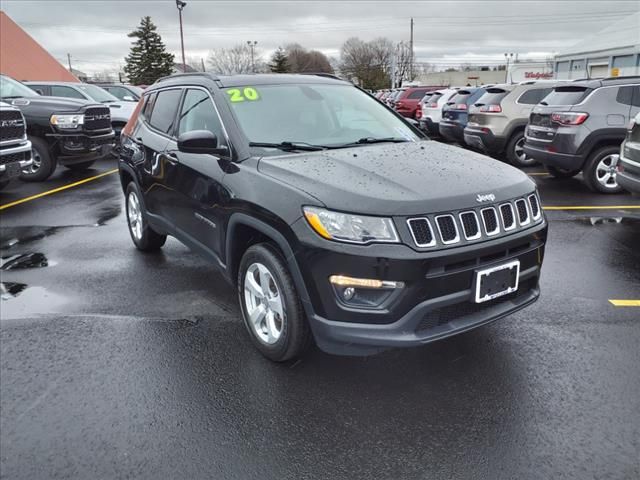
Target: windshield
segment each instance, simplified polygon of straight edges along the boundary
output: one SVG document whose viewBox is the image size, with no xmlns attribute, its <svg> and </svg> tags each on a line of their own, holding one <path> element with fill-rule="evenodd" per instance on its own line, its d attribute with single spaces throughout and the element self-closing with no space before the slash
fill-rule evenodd
<svg viewBox="0 0 640 480">
<path fill-rule="evenodd" d="M 23 97 L 36 97 L 40 95 L 30 88 L 15 80 L 9 77 L 4 76 L 0 76 L 0 98 Z"/>
<path fill-rule="evenodd" d="M 397 139 L 407 141 L 416 141 L 420 138 L 400 119 L 371 97 L 354 87 L 345 85 L 309 84 L 284 84 L 250 87 L 239 87 L 227 88 L 225 96 L 235 115 L 239 125 L 251 143 L 276 143 L 287 142 L 319 146 L 336 147 L 353 143 L 365 138 L 370 139 Z"/>
<path fill-rule="evenodd" d="M 97 86 L 88 84 L 82 84 L 80 85 L 76 85 L 77 88 L 81 90 L 94 101 L 103 103 L 112 102 L 117 102 L 118 100 L 115 96 L 101 88 Z"/>
</svg>

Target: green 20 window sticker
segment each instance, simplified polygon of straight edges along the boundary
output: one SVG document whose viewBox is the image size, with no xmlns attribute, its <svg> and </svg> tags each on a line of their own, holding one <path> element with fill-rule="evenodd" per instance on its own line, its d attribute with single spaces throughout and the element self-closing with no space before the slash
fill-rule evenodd
<svg viewBox="0 0 640 480">
<path fill-rule="evenodd" d="M 229 100 L 234 103 L 241 102 L 246 100 L 251 101 L 255 101 L 260 99 L 260 95 L 256 89 L 252 87 L 246 87 L 242 89 L 236 88 L 226 90 L 229 96 Z"/>
</svg>

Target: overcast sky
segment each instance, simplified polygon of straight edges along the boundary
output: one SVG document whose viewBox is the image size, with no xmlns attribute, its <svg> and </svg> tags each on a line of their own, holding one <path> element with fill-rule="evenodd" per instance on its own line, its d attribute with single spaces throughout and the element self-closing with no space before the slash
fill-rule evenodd
<svg viewBox="0 0 640 480">
<path fill-rule="evenodd" d="M 184 15 L 186 57 L 205 58 L 210 50 L 252 40 L 258 41 L 258 51 L 266 57 L 278 46 L 296 42 L 306 47 L 320 50 L 332 57 L 338 57 L 341 44 L 352 35 L 367 40 L 383 36 L 395 42 L 409 41 L 409 18 L 414 17 L 414 42 L 417 61 L 435 63 L 441 67 L 463 63 L 476 64 L 504 58 L 504 52 L 518 53 L 522 57 L 543 58 L 577 42 L 586 36 L 640 9 L 640 0 L 568 1 L 541 0 L 529 1 L 365 1 L 221 1 L 187 0 Z M 174 0 L 123 1 L 55 1 L 1 0 L 2 9 L 59 60 L 66 64 L 66 54 L 70 53 L 75 67 L 88 73 L 104 70 L 118 70 L 129 50 L 130 39 L 125 35 L 137 26 L 142 16 L 151 16 L 168 48 L 179 59 L 179 38 L 178 15 Z"/>
</svg>

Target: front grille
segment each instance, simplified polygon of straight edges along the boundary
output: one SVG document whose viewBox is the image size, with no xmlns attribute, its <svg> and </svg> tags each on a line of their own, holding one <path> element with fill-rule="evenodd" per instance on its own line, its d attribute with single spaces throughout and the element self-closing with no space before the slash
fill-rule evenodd
<svg viewBox="0 0 640 480">
<path fill-rule="evenodd" d="M 96 130 L 103 130 L 111 128 L 111 120 L 109 108 L 103 107 L 95 107 L 86 109 L 84 116 L 84 129 L 89 131 Z"/>
<path fill-rule="evenodd" d="M 505 231 L 509 231 L 516 227 L 515 221 L 515 217 L 512 204 L 508 203 L 509 204 L 503 204 L 499 207 L 501 215 L 503 227 Z"/>
<path fill-rule="evenodd" d="M 459 241 L 459 237 L 457 229 L 453 215 L 444 215 L 436 217 L 436 221 L 442 242 L 445 244 L 455 243 Z"/>
<path fill-rule="evenodd" d="M 540 209 L 539 205 L 538 200 L 535 194 L 531 194 L 528 198 L 531 209 L 532 215 L 534 220 L 537 220 L 540 216 Z"/>
<path fill-rule="evenodd" d="M 20 111 L 14 110 L 0 110 L 0 142 L 15 140 L 19 140 L 23 138 L 25 134 L 25 123 Z"/>
<path fill-rule="evenodd" d="M 492 207 L 481 210 L 481 212 L 485 229 L 485 233 L 489 236 L 495 235 L 499 233 L 499 227 L 497 215 L 495 209 Z"/>
<path fill-rule="evenodd" d="M 543 217 L 537 194 L 530 195 L 499 204 L 458 211 L 429 214 L 407 219 L 407 225 L 416 247 L 452 246 L 456 244 L 482 241 L 497 236 L 516 232 L 528 226 L 541 221 Z"/>
<path fill-rule="evenodd" d="M 476 213 L 472 211 L 467 212 L 460 213 L 460 219 L 465 237 L 468 240 L 473 240 L 479 238 L 481 235 L 479 223 Z"/>
<path fill-rule="evenodd" d="M 530 221 L 529 217 L 529 213 L 524 199 L 520 199 L 515 202 L 519 220 L 521 226 L 527 225 Z"/>
<path fill-rule="evenodd" d="M 19 162 L 21 161 L 28 160 L 30 157 L 31 151 L 22 152 L 5 155 L 0 155 L 0 165 L 3 165 L 15 162 Z M 0 152 L 1 154 L 1 149 Z"/>
<path fill-rule="evenodd" d="M 435 241 L 429 220 L 425 218 L 418 218 L 414 219 L 410 219 L 408 222 L 414 241 L 418 247 L 425 247 L 435 245 Z"/>
</svg>

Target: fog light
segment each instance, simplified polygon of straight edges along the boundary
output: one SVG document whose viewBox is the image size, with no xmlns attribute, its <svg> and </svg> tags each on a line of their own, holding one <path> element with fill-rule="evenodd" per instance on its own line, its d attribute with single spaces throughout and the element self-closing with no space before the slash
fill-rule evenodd
<svg viewBox="0 0 640 480">
<path fill-rule="evenodd" d="M 344 300 L 347 301 L 351 300 L 354 297 L 355 293 L 355 289 L 352 287 L 347 287 L 349 288 L 345 288 L 342 294 Z"/>
</svg>

